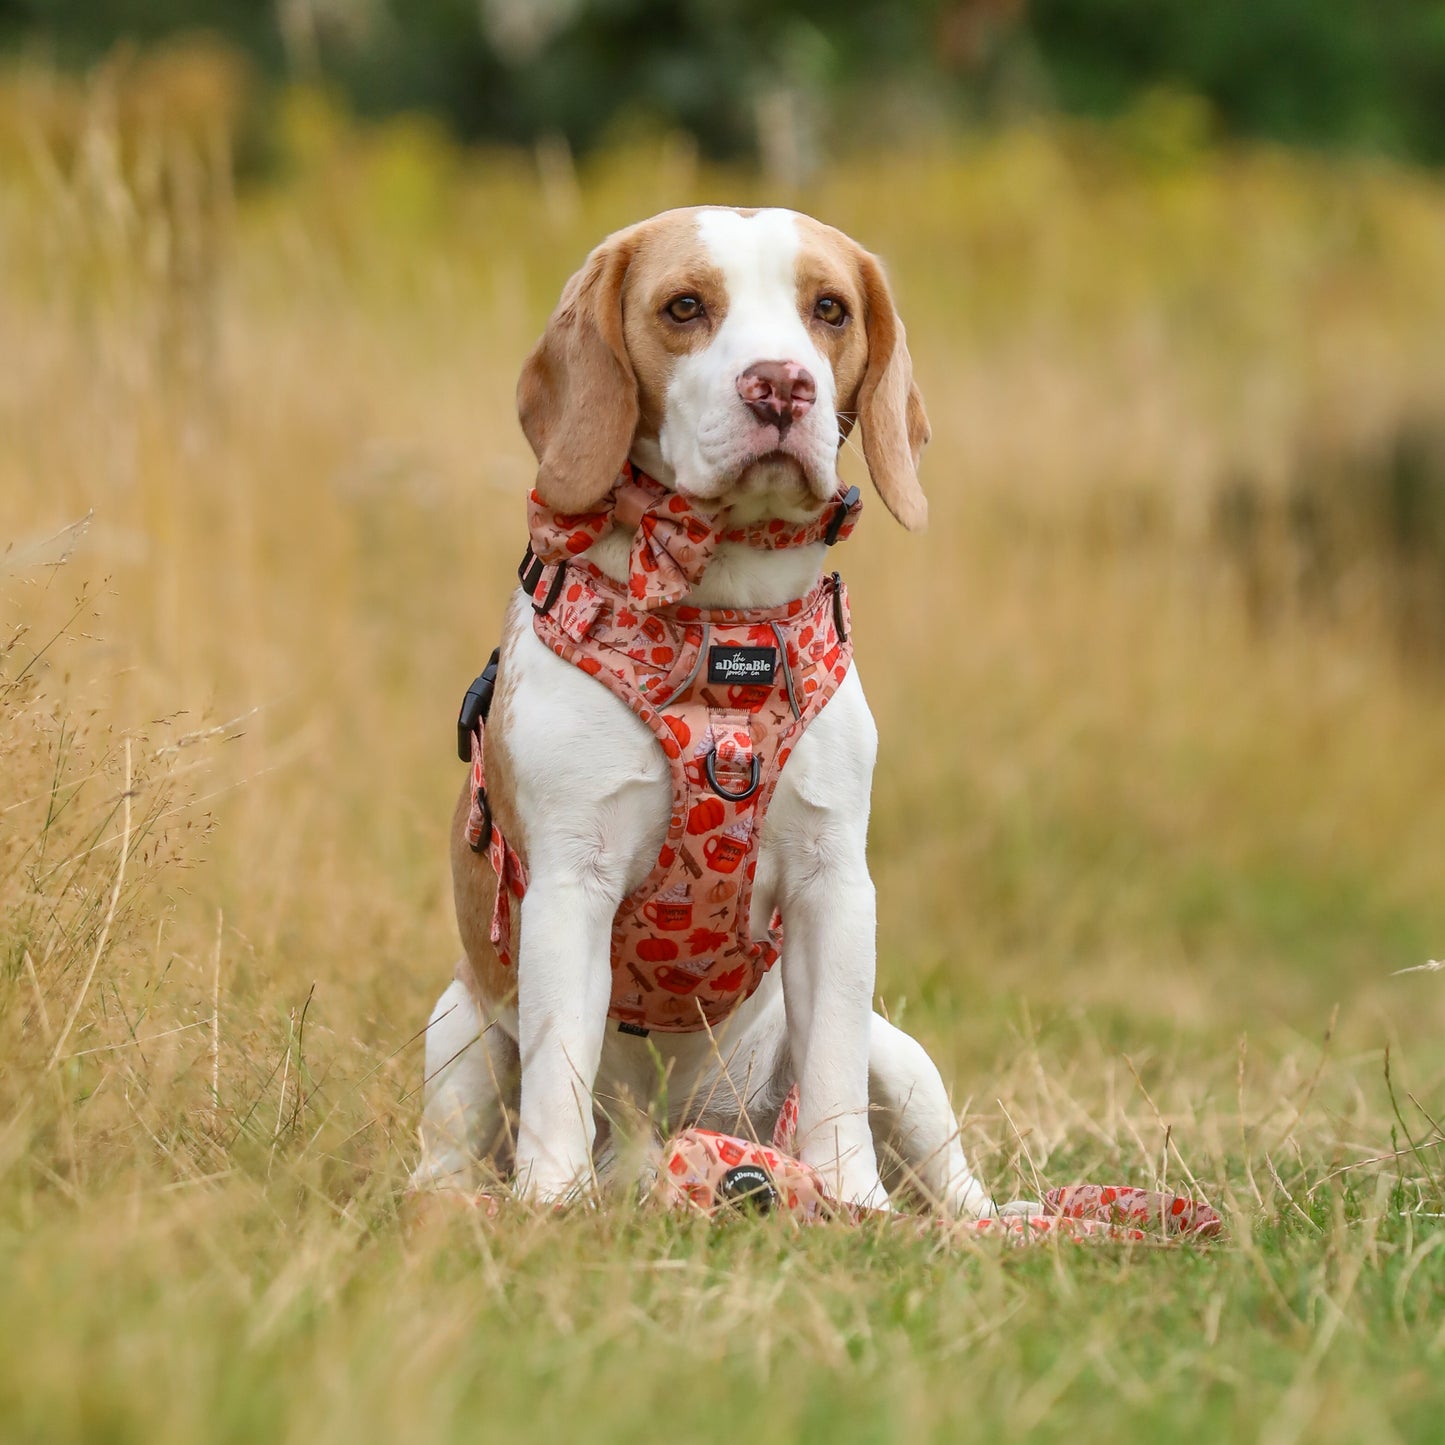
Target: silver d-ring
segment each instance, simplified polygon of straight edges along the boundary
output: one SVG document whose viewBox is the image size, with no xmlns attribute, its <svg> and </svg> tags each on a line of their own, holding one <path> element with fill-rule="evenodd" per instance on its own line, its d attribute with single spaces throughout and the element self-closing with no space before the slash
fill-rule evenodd
<svg viewBox="0 0 1445 1445">
<path fill-rule="evenodd" d="M 761 770 L 759 758 L 754 754 L 751 759 L 751 774 L 748 786 L 742 792 L 731 792 L 718 783 L 715 770 L 716 758 L 716 746 L 707 753 L 705 761 L 705 770 L 707 781 L 717 795 L 727 801 L 738 802 L 748 799 L 758 790 Z"/>
</svg>

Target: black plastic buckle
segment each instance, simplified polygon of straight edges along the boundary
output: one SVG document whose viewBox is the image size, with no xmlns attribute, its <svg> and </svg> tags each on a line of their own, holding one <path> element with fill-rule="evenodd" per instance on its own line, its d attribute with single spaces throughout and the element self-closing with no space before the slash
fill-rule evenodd
<svg viewBox="0 0 1445 1445">
<path fill-rule="evenodd" d="M 566 576 L 566 562 L 557 564 L 553 579 L 550 585 L 546 596 L 541 604 L 533 603 L 533 611 L 544 616 L 549 613 L 561 592 Z"/>
<path fill-rule="evenodd" d="M 473 681 L 464 698 L 457 720 L 457 745 L 459 759 L 464 762 L 471 761 L 470 738 L 480 724 L 486 722 L 494 692 L 499 660 L 499 647 L 492 653 L 482 673 Z"/>
<path fill-rule="evenodd" d="M 838 503 L 828 525 L 824 538 L 825 544 L 830 547 L 836 544 L 842 528 L 851 510 L 857 505 L 860 495 L 860 489 L 856 486 L 850 486 Z"/>
<path fill-rule="evenodd" d="M 545 569 L 545 564 L 534 552 L 530 542 L 519 565 L 517 575 L 521 585 L 528 595 L 532 595 Z"/>
<path fill-rule="evenodd" d="M 536 555 L 529 543 L 518 570 L 519 581 L 530 598 L 533 594 L 545 571 L 547 564 Z M 558 563 L 546 596 L 541 604 L 532 602 L 534 612 L 543 615 L 548 614 L 560 594 L 566 576 L 566 561 Z"/>
<path fill-rule="evenodd" d="M 706 755 L 705 770 L 707 781 L 717 795 L 725 800 L 735 802 L 745 801 L 756 793 L 759 787 L 761 770 L 759 758 L 754 754 L 751 760 L 751 774 L 748 786 L 742 792 L 731 792 L 719 784 L 716 774 L 716 747 Z"/>
<path fill-rule="evenodd" d="M 833 612 L 836 632 L 840 643 L 846 642 L 849 638 L 846 628 L 840 574 L 836 571 L 831 574 L 833 597 Z"/>
</svg>

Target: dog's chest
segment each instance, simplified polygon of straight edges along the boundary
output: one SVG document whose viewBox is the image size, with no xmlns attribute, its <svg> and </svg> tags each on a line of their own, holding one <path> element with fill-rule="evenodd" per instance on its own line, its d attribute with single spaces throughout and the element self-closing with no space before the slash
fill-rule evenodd
<svg viewBox="0 0 1445 1445">
<path fill-rule="evenodd" d="M 508 671 L 507 742 L 516 805 L 528 843 L 529 867 L 561 867 L 622 898 L 637 889 L 650 873 L 668 829 L 672 804 L 671 769 L 651 730 L 603 686 L 557 656 L 536 637 L 526 601 L 518 597 L 509 613 L 504 658 Z M 782 773 L 761 830 L 751 917 L 754 937 L 763 930 L 792 869 L 816 867 L 816 840 L 829 823 L 848 822 L 865 828 L 877 734 L 855 668 L 851 668 L 835 695 L 796 745 Z"/>
</svg>

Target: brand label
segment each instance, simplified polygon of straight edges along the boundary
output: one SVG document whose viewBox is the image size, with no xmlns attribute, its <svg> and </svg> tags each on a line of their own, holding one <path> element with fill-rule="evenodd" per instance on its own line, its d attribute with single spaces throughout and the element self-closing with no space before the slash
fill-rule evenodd
<svg viewBox="0 0 1445 1445">
<path fill-rule="evenodd" d="M 748 1207 L 760 1213 L 768 1213 L 777 1201 L 777 1193 L 767 1173 L 759 1165 L 741 1164 L 727 1171 L 717 1187 L 717 1194 L 722 1201 L 737 1207 Z"/>
<path fill-rule="evenodd" d="M 735 685 L 771 686 L 775 677 L 778 659 L 777 649 L 770 647 L 736 646 L 714 646 L 709 649 L 708 682 Z"/>
</svg>

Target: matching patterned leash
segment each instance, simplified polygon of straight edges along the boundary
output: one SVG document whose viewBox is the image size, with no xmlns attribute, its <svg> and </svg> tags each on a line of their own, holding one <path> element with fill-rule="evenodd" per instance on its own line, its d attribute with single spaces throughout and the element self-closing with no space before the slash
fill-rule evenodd
<svg viewBox="0 0 1445 1445">
<path fill-rule="evenodd" d="M 1017 1245 L 1056 1236 L 1074 1241 L 1101 1240 L 1160 1243 L 1170 1239 L 1210 1239 L 1221 1233 L 1222 1219 L 1210 1205 L 1182 1196 L 1128 1186 L 1075 1185 L 1045 1192 L 1040 1214 L 1005 1215 L 969 1221 L 841 1207 L 831 1198 L 819 1173 L 780 1149 L 704 1129 L 688 1129 L 674 1137 L 665 1148 L 653 1196 L 666 1208 L 717 1218 L 740 1208 L 783 1213 L 805 1223 L 876 1218 L 925 1233 L 936 1232 L 952 1237 L 996 1237 Z"/>
</svg>

